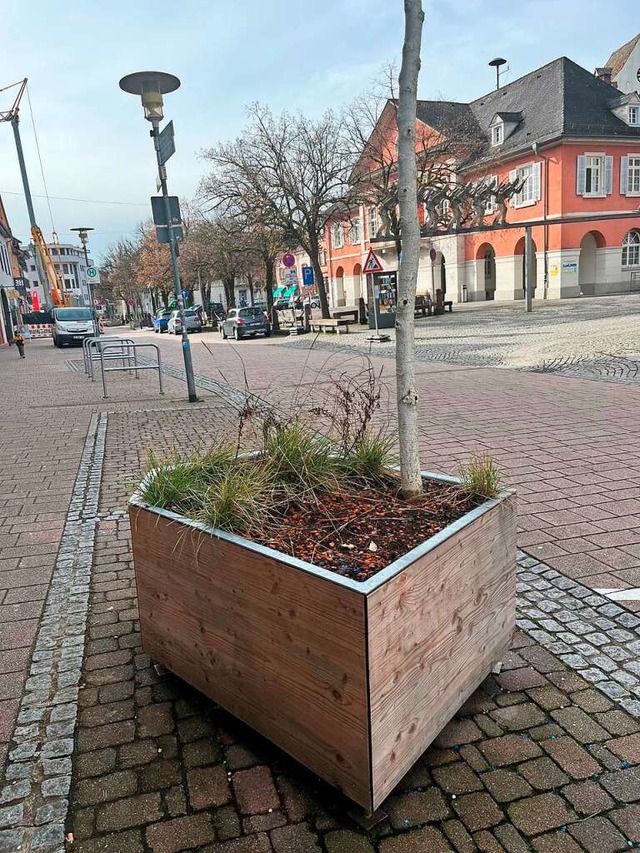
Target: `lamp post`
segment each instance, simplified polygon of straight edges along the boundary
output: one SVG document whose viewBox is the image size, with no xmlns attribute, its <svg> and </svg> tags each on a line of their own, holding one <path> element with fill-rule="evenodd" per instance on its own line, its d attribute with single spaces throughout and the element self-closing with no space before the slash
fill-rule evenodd
<svg viewBox="0 0 640 853">
<path fill-rule="evenodd" d="M 167 182 L 167 172 L 161 155 L 160 142 L 160 122 L 164 119 L 163 106 L 163 94 L 172 92 L 179 88 L 181 82 L 176 76 L 162 72 L 147 71 L 128 74 L 120 80 L 119 85 L 123 91 L 140 96 L 144 111 L 144 116 L 152 125 L 151 135 L 154 141 L 158 171 L 158 176 L 163 200 L 175 290 L 182 330 L 182 347 L 189 402 L 197 402 L 190 345 L 186 328 L 184 313 L 184 301 L 181 293 L 182 289 L 178 264 L 178 254 L 176 238 L 171 222 L 171 214 Z"/>
<path fill-rule="evenodd" d="M 87 244 L 88 242 L 88 232 L 93 231 L 93 227 L 76 227 L 69 230 L 73 232 L 77 232 L 78 236 L 83 248 L 85 263 L 85 275 L 89 297 L 93 324 L 94 324 L 94 334 L 98 335 L 99 331 L 95 306 L 95 301 L 92 283 L 88 274 L 89 264 Z"/>
</svg>

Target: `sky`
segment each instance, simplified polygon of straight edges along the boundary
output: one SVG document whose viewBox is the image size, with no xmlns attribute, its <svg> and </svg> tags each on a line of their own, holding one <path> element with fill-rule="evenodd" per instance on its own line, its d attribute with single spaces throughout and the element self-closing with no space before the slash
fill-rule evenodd
<svg viewBox="0 0 640 853">
<path fill-rule="evenodd" d="M 98 259 L 108 245 L 134 231 L 136 224 L 150 216 L 149 196 L 155 193 L 155 158 L 139 99 L 120 90 L 117 81 L 128 72 L 151 69 L 170 72 L 181 78 L 181 88 L 165 97 L 165 117 L 174 121 L 177 151 L 168 164 L 170 193 L 191 199 L 208 167 L 200 152 L 240 133 L 246 121 L 245 106 L 258 100 L 275 110 L 301 111 L 311 116 L 348 102 L 371 87 L 386 62 L 400 60 L 403 30 L 403 0 L 153 0 L 120 0 L 77 2 L 66 0 L 2 0 L 3 37 L 0 88 L 27 77 L 36 134 L 26 96 L 22 104 L 20 125 L 32 195 L 46 195 L 36 145 L 37 138 L 53 217 L 43 196 L 34 198 L 37 221 L 48 240 L 54 224 L 61 243 L 73 238 L 68 229 L 78 226 L 92 226 L 91 254 Z M 564 54 L 590 70 L 605 63 L 611 52 L 638 33 L 637 0 L 423 0 L 425 15 L 419 97 L 469 101 L 493 89 L 496 74 L 486 63 L 497 55 L 508 59 L 507 83 Z M 11 127 L 0 123 L 0 190 L 14 234 L 26 243 L 29 239 L 29 225 Z M 0 93 L 0 110 L 11 106 L 11 92 Z"/>
</svg>

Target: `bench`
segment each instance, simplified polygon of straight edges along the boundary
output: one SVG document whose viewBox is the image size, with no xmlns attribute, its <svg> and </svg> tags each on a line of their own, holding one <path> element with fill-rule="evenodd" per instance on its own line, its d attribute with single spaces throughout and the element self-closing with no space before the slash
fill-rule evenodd
<svg viewBox="0 0 640 853">
<path fill-rule="evenodd" d="M 420 315 L 424 317 L 427 316 L 431 316 L 432 312 L 431 307 L 431 299 L 422 295 L 417 295 L 415 299 L 415 303 L 414 316 Z"/>
<path fill-rule="evenodd" d="M 444 301 L 443 304 L 445 309 L 449 308 L 448 309 L 451 314 L 452 313 L 452 309 L 453 303 L 450 299 L 449 301 Z"/>
<path fill-rule="evenodd" d="M 317 332 L 333 331 L 337 334 L 343 332 L 348 333 L 349 329 L 349 320 L 342 318 L 331 318 L 327 319 L 321 318 L 312 318 L 310 322 L 312 331 Z"/>
<path fill-rule="evenodd" d="M 353 323 L 358 323 L 359 312 L 357 307 L 346 307 L 344 306 L 331 310 L 331 317 L 335 319 L 352 318 Z"/>
</svg>

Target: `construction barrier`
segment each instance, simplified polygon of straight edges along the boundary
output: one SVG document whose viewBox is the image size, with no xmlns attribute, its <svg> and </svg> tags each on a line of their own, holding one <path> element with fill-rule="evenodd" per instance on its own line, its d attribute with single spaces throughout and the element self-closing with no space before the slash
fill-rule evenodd
<svg viewBox="0 0 640 853">
<path fill-rule="evenodd" d="M 53 324 L 49 323 L 42 324 L 28 324 L 27 327 L 31 334 L 32 338 L 43 338 L 52 337 L 52 328 Z"/>
</svg>

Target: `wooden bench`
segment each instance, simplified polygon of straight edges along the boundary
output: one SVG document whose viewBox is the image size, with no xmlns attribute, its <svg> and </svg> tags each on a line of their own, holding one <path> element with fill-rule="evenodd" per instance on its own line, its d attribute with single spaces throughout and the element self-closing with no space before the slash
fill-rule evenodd
<svg viewBox="0 0 640 853">
<path fill-rule="evenodd" d="M 312 331 L 319 332 L 333 331 L 337 334 L 340 334 L 341 332 L 348 333 L 349 329 L 349 320 L 342 318 L 331 318 L 327 319 L 321 318 L 312 318 L 310 322 Z"/>
<path fill-rule="evenodd" d="M 345 305 L 331 310 L 331 317 L 335 319 L 352 319 L 353 324 L 358 322 L 359 312 L 357 307 L 353 306 L 346 307 Z"/>
<path fill-rule="evenodd" d="M 414 316 L 431 316 L 432 312 L 431 305 L 431 301 L 428 297 L 421 295 L 417 295 L 415 299 L 415 303 Z"/>
<path fill-rule="evenodd" d="M 452 313 L 452 309 L 453 303 L 450 299 L 450 301 L 444 301 L 443 304 L 445 309 L 449 308 L 448 309 L 451 314 Z"/>
</svg>

